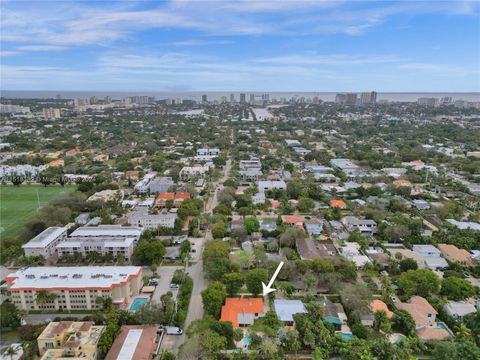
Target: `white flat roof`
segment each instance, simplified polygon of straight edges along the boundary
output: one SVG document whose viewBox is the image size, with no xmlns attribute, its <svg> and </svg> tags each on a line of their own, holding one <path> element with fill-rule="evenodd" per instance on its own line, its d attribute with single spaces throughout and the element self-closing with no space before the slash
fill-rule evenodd
<svg viewBox="0 0 480 360">
<path fill-rule="evenodd" d="M 141 337 L 143 329 L 130 329 L 125 339 L 116 360 L 132 360 L 137 347 Z"/>
<path fill-rule="evenodd" d="M 132 226 L 110 225 L 100 225 L 98 226 L 84 226 L 77 229 L 69 236 L 70 238 L 81 237 L 140 237 L 142 230 L 141 228 Z"/>
<path fill-rule="evenodd" d="M 67 227 L 49 227 L 25 244 L 21 246 L 24 248 L 44 248 L 54 241 L 66 231 L 67 231 Z"/>
<path fill-rule="evenodd" d="M 79 266 L 77 267 L 31 267 L 9 274 L 7 278 L 10 283 L 9 290 L 36 289 L 77 289 L 102 288 L 109 289 L 113 285 L 128 281 L 129 276 L 135 276 L 141 273 L 142 268 L 138 266 Z"/>
</svg>

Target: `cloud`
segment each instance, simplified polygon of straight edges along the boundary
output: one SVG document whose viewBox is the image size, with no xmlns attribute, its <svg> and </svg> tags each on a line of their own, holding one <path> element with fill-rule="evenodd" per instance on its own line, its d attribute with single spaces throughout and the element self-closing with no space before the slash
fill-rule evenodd
<svg viewBox="0 0 480 360">
<path fill-rule="evenodd" d="M 0 57 L 14 56 L 15 55 L 21 54 L 21 52 L 15 51 L 2 51 L 4 50 L 0 51 Z"/>
<path fill-rule="evenodd" d="M 179 47 L 186 46 L 184 47 L 191 46 L 197 46 L 218 45 L 226 45 L 235 43 L 231 40 L 205 40 L 195 39 L 192 39 L 188 40 L 178 41 L 171 43 L 171 45 Z"/>
<path fill-rule="evenodd" d="M 116 42 L 135 41 L 135 35 L 144 30 L 153 29 L 184 29 L 196 31 L 206 35 L 249 35 L 282 34 L 298 35 L 302 34 L 343 33 L 348 35 L 357 36 L 387 21 L 389 17 L 399 14 L 445 13 L 455 15 L 467 15 L 478 14 L 478 2 L 401 2 L 321 1 L 275 0 L 209 1 L 182 1 L 178 0 L 163 3 L 130 1 L 108 2 L 83 3 L 70 1 L 54 2 L 2 2 L 1 27 L 1 39 L 5 42 L 27 42 L 33 45 L 80 46 L 93 45 L 105 45 Z M 191 44 L 179 45 L 174 46 L 196 46 L 195 41 L 200 44 L 202 40 L 193 39 Z"/>
<path fill-rule="evenodd" d="M 64 46 L 52 45 L 26 45 L 24 46 L 18 46 L 17 49 L 23 51 L 60 51 L 65 50 L 68 48 Z"/>
</svg>

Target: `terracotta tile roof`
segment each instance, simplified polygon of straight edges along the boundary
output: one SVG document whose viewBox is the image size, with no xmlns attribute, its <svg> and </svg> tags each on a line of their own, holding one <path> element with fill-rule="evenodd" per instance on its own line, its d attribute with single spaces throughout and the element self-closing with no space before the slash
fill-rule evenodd
<svg viewBox="0 0 480 360">
<path fill-rule="evenodd" d="M 185 200 L 190 198 L 190 194 L 187 192 L 182 192 L 178 193 L 175 193 L 175 200 L 180 199 Z"/>
<path fill-rule="evenodd" d="M 414 160 L 410 162 L 410 164 L 417 165 L 422 165 L 425 163 L 421 160 Z"/>
<path fill-rule="evenodd" d="M 280 202 L 276 200 L 272 200 L 271 203 L 272 207 L 278 207 L 282 204 Z"/>
<path fill-rule="evenodd" d="M 337 199 L 334 199 L 330 200 L 330 205 L 332 208 L 336 208 L 345 209 L 347 206 L 345 202 L 345 201 Z"/>
<path fill-rule="evenodd" d="M 47 167 L 53 167 L 64 166 L 64 160 L 60 159 L 59 159 L 51 161 L 47 165 Z"/>
<path fill-rule="evenodd" d="M 393 316 L 393 312 L 389 310 L 387 306 L 383 301 L 376 299 L 370 303 L 370 307 L 372 311 L 372 312 L 383 311 L 387 313 L 388 318 L 392 318 Z"/>
<path fill-rule="evenodd" d="M 449 337 L 450 336 L 448 332 L 446 330 L 438 328 L 425 327 L 417 330 L 417 334 L 420 339 L 425 341 L 430 340 L 443 340 Z"/>
<path fill-rule="evenodd" d="M 413 296 L 408 302 L 404 303 L 397 303 L 396 306 L 398 309 L 408 311 L 417 325 L 423 325 L 425 326 L 431 324 L 427 316 L 429 314 L 438 314 L 436 310 L 429 304 L 427 300 L 422 297 L 418 296 Z"/>
<path fill-rule="evenodd" d="M 234 327 L 239 326 L 238 321 L 238 315 L 244 313 L 252 314 L 264 312 L 264 305 L 263 298 L 227 298 L 224 306 L 222 306 L 221 315 L 220 321 L 227 321 L 231 322 Z"/>
<path fill-rule="evenodd" d="M 156 201 L 163 200 L 174 200 L 175 194 L 176 193 L 170 192 L 163 192 L 165 193 L 160 193 L 157 197 Z"/>
<path fill-rule="evenodd" d="M 460 249 L 454 245 L 448 244 L 438 244 L 438 247 L 444 256 L 448 259 L 452 261 L 464 263 L 468 264 L 472 264 L 473 263 L 469 252 L 463 249 Z"/>
<path fill-rule="evenodd" d="M 411 187 L 413 186 L 411 182 L 409 180 L 403 179 L 397 179 L 399 180 L 395 180 L 393 183 L 395 187 Z"/>
<path fill-rule="evenodd" d="M 292 224 L 302 223 L 303 225 L 304 217 L 300 216 L 290 215 L 284 215 L 283 217 L 282 215 L 282 220 L 285 222 Z"/>
</svg>

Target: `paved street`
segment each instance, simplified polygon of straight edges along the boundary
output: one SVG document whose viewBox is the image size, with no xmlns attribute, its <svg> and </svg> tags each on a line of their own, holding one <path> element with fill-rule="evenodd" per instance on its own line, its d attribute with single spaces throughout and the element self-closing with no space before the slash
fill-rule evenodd
<svg viewBox="0 0 480 360">
<path fill-rule="evenodd" d="M 203 271 L 203 263 L 202 254 L 205 242 L 212 239 L 210 231 L 207 231 L 204 237 L 200 239 L 200 243 L 196 238 L 195 241 L 197 252 L 191 255 L 197 256 L 198 262 L 187 268 L 187 271 L 192 278 L 194 283 L 192 295 L 184 328 L 185 331 L 193 321 L 203 318 L 203 305 L 201 295 L 201 291 L 208 286 L 208 281 L 205 277 Z M 212 213 L 213 208 L 218 205 L 218 194 L 223 188 L 223 182 L 227 179 L 231 169 L 231 160 L 228 159 L 224 168 L 224 173 L 223 177 L 214 183 L 215 189 L 214 195 L 207 213 Z M 163 340 L 162 345 L 162 349 L 168 350 L 177 353 L 181 345 L 185 340 L 186 336 L 185 333 L 181 336 L 175 335 L 166 335 Z"/>
</svg>

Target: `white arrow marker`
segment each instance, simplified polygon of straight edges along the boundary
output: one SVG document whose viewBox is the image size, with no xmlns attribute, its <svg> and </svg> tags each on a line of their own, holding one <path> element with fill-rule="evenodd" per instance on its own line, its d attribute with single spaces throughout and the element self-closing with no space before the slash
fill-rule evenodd
<svg viewBox="0 0 480 360">
<path fill-rule="evenodd" d="M 282 260 L 278 266 L 273 275 L 267 286 L 263 281 L 262 284 L 263 292 L 263 296 L 265 296 L 271 292 L 276 291 L 276 289 L 272 289 L 271 286 L 272 286 L 274 281 L 281 269 L 284 263 Z"/>
</svg>

